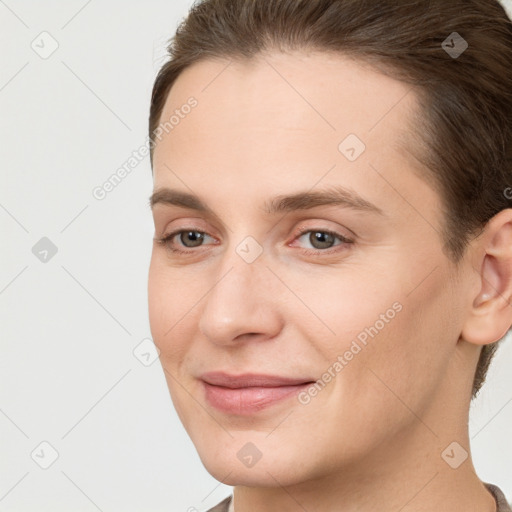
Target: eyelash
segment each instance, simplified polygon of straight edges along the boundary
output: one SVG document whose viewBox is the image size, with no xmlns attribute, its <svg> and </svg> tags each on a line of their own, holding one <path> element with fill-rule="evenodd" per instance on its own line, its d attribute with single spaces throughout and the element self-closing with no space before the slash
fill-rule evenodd
<svg viewBox="0 0 512 512">
<path fill-rule="evenodd" d="M 308 228 L 302 228 L 296 237 L 299 238 L 305 234 L 311 232 L 327 234 L 339 239 L 342 243 L 327 249 L 302 249 L 302 253 L 308 256 L 320 256 L 337 252 L 344 249 L 334 249 L 337 247 L 354 243 L 354 242 L 341 234 L 331 230 L 326 229 Z M 172 253 L 185 255 L 195 252 L 194 249 L 185 250 L 177 249 L 171 246 L 171 242 L 174 237 L 182 233 L 193 232 L 211 236 L 206 233 L 196 228 L 188 228 L 186 229 L 182 229 L 176 230 L 160 238 L 155 239 L 156 242 L 168 248 Z"/>
</svg>

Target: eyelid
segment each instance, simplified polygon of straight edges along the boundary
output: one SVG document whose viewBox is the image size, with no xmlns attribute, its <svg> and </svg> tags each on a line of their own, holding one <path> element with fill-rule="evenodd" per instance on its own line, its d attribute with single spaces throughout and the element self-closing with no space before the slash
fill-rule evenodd
<svg viewBox="0 0 512 512">
<path fill-rule="evenodd" d="M 351 242 L 355 241 L 356 236 L 353 231 L 346 228 L 345 229 L 351 233 L 347 234 L 342 233 L 340 229 L 318 226 L 311 226 L 301 225 L 298 229 L 298 234 L 294 235 L 294 239 L 308 232 L 320 232 L 329 233 L 346 240 Z"/>
</svg>

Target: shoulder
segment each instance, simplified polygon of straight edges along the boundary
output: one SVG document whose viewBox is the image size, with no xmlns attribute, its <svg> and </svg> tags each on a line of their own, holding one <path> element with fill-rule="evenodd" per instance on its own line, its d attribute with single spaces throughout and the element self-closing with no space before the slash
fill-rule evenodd
<svg viewBox="0 0 512 512">
<path fill-rule="evenodd" d="M 223 500 L 212 508 L 211 508 L 204 512 L 230 512 L 230 506 L 232 498 L 232 494 Z"/>
</svg>

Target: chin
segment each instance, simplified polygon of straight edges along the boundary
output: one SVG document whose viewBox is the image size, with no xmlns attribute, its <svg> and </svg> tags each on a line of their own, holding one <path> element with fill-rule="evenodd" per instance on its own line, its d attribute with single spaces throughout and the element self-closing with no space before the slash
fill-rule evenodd
<svg viewBox="0 0 512 512">
<path fill-rule="evenodd" d="M 287 486 L 297 484 L 309 478 L 304 472 L 304 464 L 298 464 L 289 457 L 285 455 L 275 455 L 268 457 L 263 456 L 253 466 L 246 466 L 238 458 L 235 449 L 231 457 L 230 453 L 218 454 L 211 452 L 204 454 L 199 453 L 202 462 L 206 470 L 217 480 L 227 485 L 234 486 L 240 485 L 251 487 L 275 487 L 281 485 Z"/>
</svg>

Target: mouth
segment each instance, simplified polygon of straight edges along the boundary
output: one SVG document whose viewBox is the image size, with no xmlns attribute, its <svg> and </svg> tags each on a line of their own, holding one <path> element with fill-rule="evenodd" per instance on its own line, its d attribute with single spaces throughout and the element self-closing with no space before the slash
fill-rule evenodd
<svg viewBox="0 0 512 512">
<path fill-rule="evenodd" d="M 201 376 L 206 401 L 218 410 L 224 413 L 242 415 L 251 415 L 294 396 L 313 384 L 316 380 L 309 378 L 294 378 L 271 375 L 255 374 L 230 375 L 223 372 L 211 372 Z"/>
</svg>

